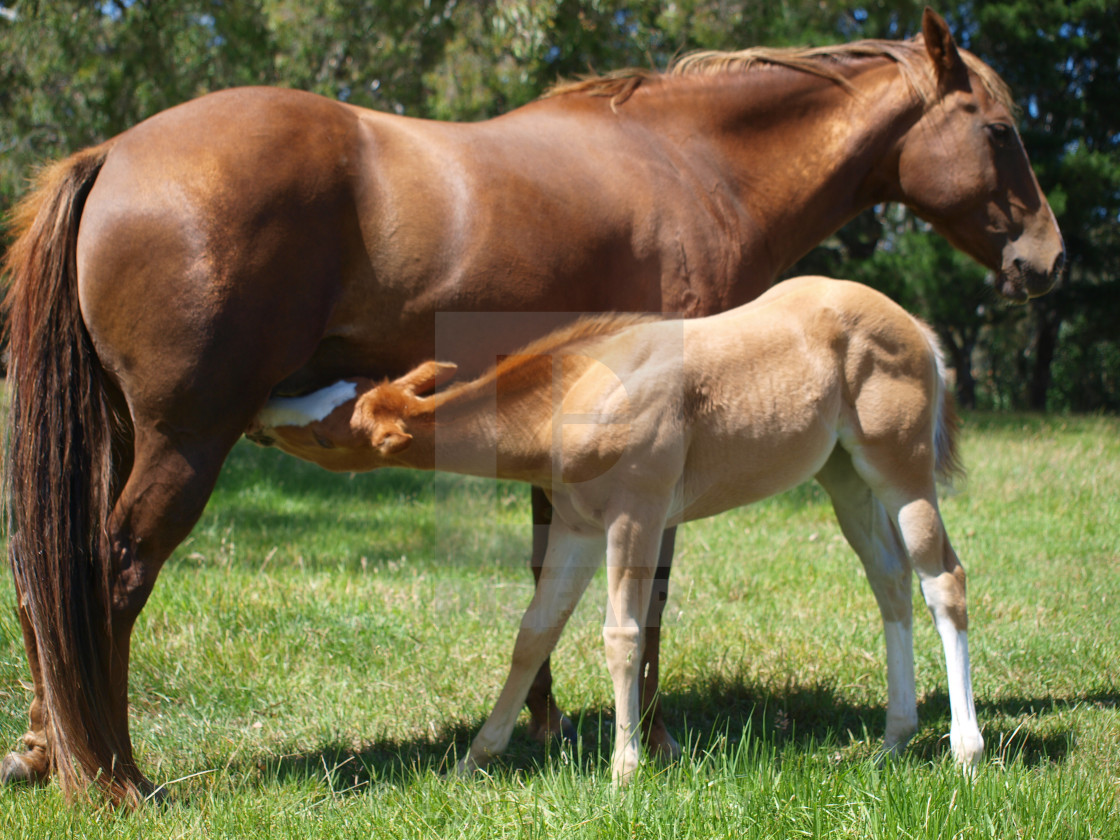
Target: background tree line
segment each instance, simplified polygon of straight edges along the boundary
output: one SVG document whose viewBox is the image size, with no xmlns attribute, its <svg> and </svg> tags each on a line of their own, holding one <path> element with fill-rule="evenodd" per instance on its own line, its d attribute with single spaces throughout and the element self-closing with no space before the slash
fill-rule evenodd
<svg viewBox="0 0 1120 840">
<path fill-rule="evenodd" d="M 5 212 L 24 191 L 35 165 L 118 133 L 146 116 L 208 91 L 241 84 L 284 84 L 374 108 L 423 117 L 472 120 L 493 116 L 537 97 L 558 78 L 628 66 L 664 66 L 675 54 L 694 49 L 736 49 L 752 45 L 826 44 L 866 37 L 905 38 L 917 32 L 924 2 L 875 0 L 858 4 L 817 0 L 675 0 L 228 0 L 118 0 L 31 2 L 0 2 L 0 211 Z M 1120 411 L 1120 134 L 1120 4 L 1115 0 L 1009 0 L 1002 2 L 958 2 L 942 9 L 961 44 L 994 66 L 1011 86 L 1021 108 L 1020 132 L 1066 238 L 1070 267 L 1059 290 L 1022 308 L 1000 304 L 984 272 L 901 207 L 879 206 L 857 218 L 790 272 L 820 271 L 877 285 L 935 325 L 952 356 L 964 405 L 1005 409 Z"/>
</svg>

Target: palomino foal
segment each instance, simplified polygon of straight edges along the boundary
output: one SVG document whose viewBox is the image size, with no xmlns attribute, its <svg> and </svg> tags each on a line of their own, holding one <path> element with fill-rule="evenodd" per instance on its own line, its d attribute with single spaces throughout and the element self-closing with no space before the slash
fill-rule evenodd
<svg viewBox="0 0 1120 840">
<path fill-rule="evenodd" d="M 638 666 L 662 529 L 751 503 L 815 477 L 827 490 L 844 534 L 862 561 L 884 621 L 889 677 L 885 750 L 901 751 L 917 727 L 912 631 L 911 570 L 916 570 L 947 658 L 953 756 L 966 767 L 978 763 L 984 746 L 973 703 L 968 657 L 965 576 L 940 518 L 934 480 L 955 470 L 955 418 L 935 337 L 930 329 L 881 294 L 858 284 L 808 276 L 780 284 L 753 303 L 706 319 L 671 321 L 612 316 L 585 321 L 530 346 L 477 380 L 422 396 L 453 375 L 455 365 L 427 362 L 393 383 L 347 380 L 304 400 L 275 400 L 258 416 L 250 436 L 332 469 L 356 471 L 396 465 L 526 480 L 547 489 L 555 507 L 544 574 L 518 631 L 508 678 L 494 709 L 459 767 L 478 768 L 505 748 L 529 686 L 605 553 L 608 567 L 608 609 L 603 633 L 616 704 L 615 780 L 625 781 L 640 762 Z"/>
</svg>

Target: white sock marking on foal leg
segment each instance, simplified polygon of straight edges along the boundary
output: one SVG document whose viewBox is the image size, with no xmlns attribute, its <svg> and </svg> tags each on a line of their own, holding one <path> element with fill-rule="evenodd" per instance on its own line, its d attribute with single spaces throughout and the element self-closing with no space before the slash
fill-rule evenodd
<svg viewBox="0 0 1120 840">
<path fill-rule="evenodd" d="M 946 620 L 943 626 L 938 626 L 945 652 L 951 713 L 950 746 L 954 756 L 965 769 L 972 769 L 980 762 L 985 744 L 978 725 L 971 683 L 967 631 L 959 630 Z"/>
<path fill-rule="evenodd" d="M 899 753 L 904 749 L 917 728 L 917 718 L 912 623 L 908 621 L 885 621 L 884 632 L 887 656 L 888 700 L 886 729 L 883 748 L 888 752 Z"/>
</svg>

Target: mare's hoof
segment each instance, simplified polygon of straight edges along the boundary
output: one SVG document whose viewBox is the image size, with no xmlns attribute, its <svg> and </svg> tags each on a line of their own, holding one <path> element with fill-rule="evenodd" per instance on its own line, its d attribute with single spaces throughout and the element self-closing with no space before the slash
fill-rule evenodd
<svg viewBox="0 0 1120 840">
<path fill-rule="evenodd" d="M 46 781 L 46 774 L 37 772 L 22 754 L 12 752 L 7 755 L 0 766 L 0 785 L 36 784 Z"/>
<path fill-rule="evenodd" d="M 556 739 L 569 744 L 575 744 L 578 739 L 577 731 L 571 720 L 565 715 L 560 715 L 558 722 L 552 722 L 547 728 L 534 720 L 530 721 L 528 733 L 531 738 L 541 744 L 547 744 Z"/>
<path fill-rule="evenodd" d="M 682 751 L 679 743 L 663 728 L 649 732 L 646 741 L 647 754 L 658 761 L 669 762 L 675 761 L 681 757 Z"/>
</svg>

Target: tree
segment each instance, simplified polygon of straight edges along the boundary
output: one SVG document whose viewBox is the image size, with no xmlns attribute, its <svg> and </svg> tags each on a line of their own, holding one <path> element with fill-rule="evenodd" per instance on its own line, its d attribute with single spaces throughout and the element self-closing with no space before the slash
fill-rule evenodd
<svg viewBox="0 0 1120 840">
<path fill-rule="evenodd" d="M 24 190 L 34 165 L 117 133 L 153 113 L 210 90 L 240 84 L 289 85 L 381 110 L 442 119 L 479 119 L 496 115 L 537 97 L 558 79 L 628 66 L 663 67 L 676 55 L 694 49 L 737 49 L 753 45 L 822 44 L 867 37 L 904 38 L 918 31 L 924 1 L 875 0 L 855 5 L 827 0 L 630 0 L 182 0 L 54 0 L 50 3 L 26 1 L 0 7 L 0 210 L 5 212 Z M 1120 410 L 1120 336 L 1111 320 L 1120 307 L 1120 100 L 1120 3 L 1116 0 L 969 0 L 944 10 L 961 44 L 987 61 L 1008 81 L 1022 108 L 1021 133 L 1067 240 L 1068 279 L 1057 291 L 1020 308 L 1004 308 L 983 282 L 984 273 L 903 211 L 879 207 L 862 215 L 795 268 L 858 278 L 883 287 L 935 325 L 954 360 L 962 402 L 984 406 Z"/>
<path fill-rule="evenodd" d="M 173 4 L 142 0 L 96 3 L 56 0 L 50 3 L 20 3 L 0 20 L 0 138 L 4 138 L 0 178 L 0 210 L 6 211 L 26 187 L 28 176 L 38 164 L 112 136 L 153 113 L 217 87 L 273 81 L 269 59 L 273 46 L 258 2 L 221 3 L 210 0 L 185 0 Z"/>
</svg>

